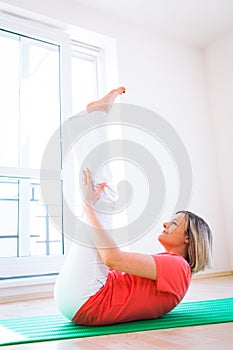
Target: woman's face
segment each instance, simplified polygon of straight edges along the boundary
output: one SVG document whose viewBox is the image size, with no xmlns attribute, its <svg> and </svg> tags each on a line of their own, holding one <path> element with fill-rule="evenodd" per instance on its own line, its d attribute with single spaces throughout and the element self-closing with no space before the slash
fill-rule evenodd
<svg viewBox="0 0 233 350">
<path fill-rule="evenodd" d="M 159 242 L 163 245 L 166 250 L 173 250 L 171 249 L 185 245 L 189 243 L 188 237 L 186 231 L 186 221 L 185 214 L 181 213 L 179 213 L 174 216 L 171 220 L 171 221 L 163 223 L 164 229 L 158 238 Z"/>
</svg>

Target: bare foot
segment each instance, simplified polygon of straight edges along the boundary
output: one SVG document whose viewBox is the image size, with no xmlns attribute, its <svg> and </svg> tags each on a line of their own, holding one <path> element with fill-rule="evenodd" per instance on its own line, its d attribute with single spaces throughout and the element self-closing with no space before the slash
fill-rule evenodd
<svg viewBox="0 0 233 350">
<path fill-rule="evenodd" d="M 114 102 L 117 97 L 126 91 L 125 87 L 120 87 L 111 91 L 106 95 L 102 98 L 96 101 L 94 101 L 88 104 L 87 107 L 86 106 L 88 112 L 90 113 L 94 111 L 103 111 L 108 113 L 111 110 L 113 102 Z"/>
</svg>

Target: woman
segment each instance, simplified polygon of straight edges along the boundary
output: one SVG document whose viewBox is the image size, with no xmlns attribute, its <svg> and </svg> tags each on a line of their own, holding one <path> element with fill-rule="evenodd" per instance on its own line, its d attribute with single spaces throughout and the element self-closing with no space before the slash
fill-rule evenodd
<svg viewBox="0 0 233 350">
<path fill-rule="evenodd" d="M 90 237 L 95 247 L 86 247 L 73 243 L 64 266 L 60 273 L 55 286 L 55 300 L 60 311 L 71 320 L 80 325 L 102 325 L 156 318 L 160 317 L 170 311 L 182 300 L 188 289 L 193 274 L 211 265 L 212 234 L 208 224 L 200 217 L 188 211 L 180 211 L 176 213 L 172 220 L 163 224 L 164 229 L 158 238 L 166 252 L 158 254 L 145 254 L 121 251 L 105 228 L 105 220 L 104 215 L 99 213 L 96 209 L 97 204 L 103 202 L 108 192 L 103 193 L 109 185 L 105 182 L 97 184 L 93 181 L 91 171 L 87 168 L 83 173 L 85 191 L 84 208 L 86 219 L 91 228 Z M 122 87 L 112 91 L 102 99 L 89 104 L 87 108 L 90 113 L 101 112 L 108 113 L 116 97 L 126 91 Z"/>
</svg>

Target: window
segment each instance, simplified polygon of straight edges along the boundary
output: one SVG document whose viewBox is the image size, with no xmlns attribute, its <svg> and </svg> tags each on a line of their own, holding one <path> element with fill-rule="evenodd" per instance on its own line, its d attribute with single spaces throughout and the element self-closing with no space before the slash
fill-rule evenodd
<svg viewBox="0 0 233 350">
<path fill-rule="evenodd" d="M 11 21 L 6 20 L 0 32 L 0 74 L 1 78 L 0 83 L 1 102 L 0 107 L 1 122 L 0 135 L 0 202 L 1 221 L 0 226 L 0 280 L 15 278 L 56 274 L 63 262 L 63 255 L 66 248 L 64 234 L 57 231 L 50 221 L 40 197 L 40 182 L 39 177 L 40 165 L 44 150 L 50 137 L 66 118 L 84 109 L 89 101 L 98 98 L 102 84 L 100 70 L 100 64 L 102 52 L 99 48 L 75 41 L 70 44 L 70 38 L 66 35 L 56 35 L 40 30 L 34 30 L 21 24 L 17 25 Z M 58 177 L 52 181 L 63 182 Z M 56 152 L 61 153 L 59 147 Z"/>
<path fill-rule="evenodd" d="M 99 97 L 99 87 L 101 79 L 100 69 L 101 51 L 99 48 L 93 47 L 86 45 L 73 41 L 72 44 L 72 114 L 82 111 L 90 101 L 95 100 Z"/>
<path fill-rule="evenodd" d="M 4 151 L 1 158 L 1 166 L 9 169 L 9 177 L 0 177 L 0 199 L 1 211 L 4 215 L 0 223 L 0 257 L 12 256 L 17 257 L 39 255 L 58 255 L 63 253 L 63 237 L 54 228 L 49 221 L 39 195 L 39 179 L 32 177 L 32 169 L 39 171 L 42 155 L 48 141 L 52 133 L 61 123 L 60 113 L 61 105 L 60 97 L 59 58 L 60 60 L 59 46 L 36 39 L 0 30 L 0 49 L 2 53 L 0 60 L 0 91 L 3 102 L 0 106 L 0 113 L 4 118 L 1 124 L 0 149 Z M 20 168 L 25 168 L 25 176 L 18 176 L 16 171 Z"/>
</svg>

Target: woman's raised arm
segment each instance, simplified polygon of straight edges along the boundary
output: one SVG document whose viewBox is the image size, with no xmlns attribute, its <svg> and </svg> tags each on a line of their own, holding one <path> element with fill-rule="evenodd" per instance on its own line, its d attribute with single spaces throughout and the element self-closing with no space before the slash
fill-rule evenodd
<svg viewBox="0 0 233 350">
<path fill-rule="evenodd" d="M 116 243 L 104 228 L 100 222 L 93 208 L 93 205 L 98 198 L 106 183 L 101 184 L 97 190 L 94 190 L 92 184 L 92 178 L 89 168 L 85 171 L 83 171 L 84 176 L 85 194 L 84 209 L 92 228 L 91 231 L 91 237 L 94 244 L 99 253 L 104 264 L 110 268 L 138 276 L 148 278 L 155 280 L 157 279 L 157 272 L 155 262 L 153 258 L 150 254 L 146 254 L 130 252 L 125 252 L 120 250 Z"/>
</svg>

